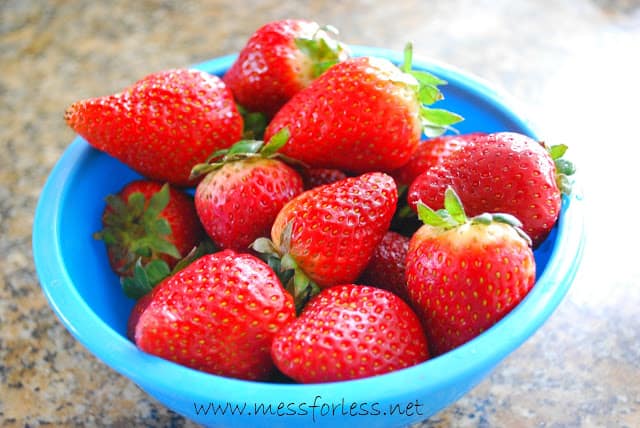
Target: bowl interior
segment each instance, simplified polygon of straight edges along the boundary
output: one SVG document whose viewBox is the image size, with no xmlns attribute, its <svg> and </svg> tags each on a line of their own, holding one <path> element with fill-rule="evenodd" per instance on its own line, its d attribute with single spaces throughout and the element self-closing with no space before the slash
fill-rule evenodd
<svg viewBox="0 0 640 428">
<path fill-rule="evenodd" d="M 242 389 L 251 384 L 255 394 L 264 393 L 263 400 L 270 399 L 274 387 L 293 397 L 306 387 L 295 385 L 261 385 L 221 378 L 200 373 L 142 354 L 125 337 L 127 319 L 134 302 L 122 293 L 118 279 L 110 269 L 103 243 L 91 236 L 100 229 L 105 196 L 116 192 L 126 183 L 140 176 L 120 162 L 90 147 L 82 138 L 78 137 L 68 148 L 52 172 L 42 193 L 36 212 L 33 239 L 35 261 L 43 290 L 55 312 L 69 330 L 91 351 L 113 368 L 131 378 L 157 397 L 171 396 L 162 402 L 182 413 L 196 419 L 193 412 L 167 401 L 178 402 L 180 396 L 191 393 L 186 378 L 198 382 L 215 382 L 229 386 L 225 397 L 233 397 L 234 388 Z M 578 246 L 573 246 L 572 255 L 556 268 L 553 275 L 565 275 L 558 283 L 545 279 L 544 286 L 538 283 L 528 298 L 508 316 L 519 327 L 506 330 L 496 327 L 470 343 L 445 355 L 414 368 L 409 376 L 394 373 L 374 379 L 350 382 L 350 391 L 365 396 L 375 397 L 375 393 L 402 395 L 402 390 L 419 390 L 431 387 L 430 413 L 455 400 L 535 330 L 553 310 L 566 291 L 573 268 L 566 264 L 574 262 Z M 446 99 L 436 105 L 462 114 L 466 120 L 455 127 L 462 133 L 477 131 L 491 132 L 508 130 L 520 132 L 538 138 L 533 130 L 503 97 L 477 80 L 455 69 L 435 63 L 416 60 L 414 66 L 419 69 L 427 69 L 450 83 L 442 88 Z M 547 271 L 547 265 L 552 263 L 557 252 L 560 225 L 535 252 L 539 280 Z M 202 63 L 195 66 L 221 76 L 235 58 L 229 56 Z M 400 54 L 371 48 L 355 47 L 355 54 L 385 56 L 398 63 L 402 60 Z M 341 390 L 340 383 L 305 390 L 312 396 L 320 392 L 331 394 Z M 502 334 L 510 330 L 509 337 L 482 337 Z M 467 382 L 456 389 L 453 384 L 462 379 Z M 449 388 L 436 390 L 438 381 Z M 163 369 L 163 379 L 158 379 L 158 369 Z M 420 379 L 423 384 L 410 386 L 416 379 Z M 566 215 L 567 199 L 561 215 Z M 397 386 L 389 389 L 389 380 Z M 403 421 L 418 420 L 404 417 Z M 489 352 L 485 357 L 479 352 Z"/>
</svg>

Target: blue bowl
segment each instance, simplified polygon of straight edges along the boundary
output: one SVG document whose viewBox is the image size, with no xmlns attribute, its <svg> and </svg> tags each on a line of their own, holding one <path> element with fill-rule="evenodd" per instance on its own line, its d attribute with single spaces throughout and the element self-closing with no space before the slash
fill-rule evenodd
<svg viewBox="0 0 640 428">
<path fill-rule="evenodd" d="M 321 426 L 378 427 L 403 426 L 423 420 L 451 404 L 477 384 L 504 358 L 520 345 L 542 325 L 561 301 L 575 276 L 582 252 L 584 232 L 580 196 L 565 197 L 559 221 L 552 233 L 535 253 L 538 269 L 536 285 L 522 303 L 496 325 L 475 339 L 448 353 L 416 366 L 381 376 L 353 381 L 308 385 L 265 383 L 238 380 L 202 373 L 141 352 L 125 336 L 127 318 L 134 302 L 123 295 L 117 277 L 110 271 L 104 245 L 91 237 L 101 226 L 100 221 L 106 195 L 115 192 L 138 175 L 120 162 L 92 148 L 79 136 L 72 142 L 50 174 L 37 205 L 33 230 L 33 248 L 36 267 L 44 294 L 55 313 L 70 332 L 91 352 L 113 369 L 135 382 L 139 387 L 171 409 L 203 425 L 236 427 L 261 425 L 274 426 L 308 425 Z M 512 130 L 537 138 L 533 129 L 514 109 L 504 96 L 473 77 L 446 65 L 415 59 L 414 68 L 429 70 L 450 83 L 442 88 L 446 98 L 439 106 L 462 114 L 466 120 L 457 126 L 459 132 Z M 194 66 L 220 76 L 232 63 L 236 56 L 226 56 Z M 353 47 L 354 54 L 383 56 L 399 64 L 402 54 L 373 48 Z"/>
</svg>

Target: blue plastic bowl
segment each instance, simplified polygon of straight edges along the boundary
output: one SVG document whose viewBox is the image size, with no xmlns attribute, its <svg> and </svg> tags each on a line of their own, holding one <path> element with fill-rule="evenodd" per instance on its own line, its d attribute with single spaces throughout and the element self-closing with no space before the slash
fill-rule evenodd
<svg viewBox="0 0 640 428">
<path fill-rule="evenodd" d="M 169 408 L 201 424 L 215 426 L 286 426 L 297 425 L 367 427 L 403 426 L 423 420 L 451 404 L 477 384 L 504 358 L 521 344 L 541 326 L 561 301 L 575 276 L 582 252 L 584 232 L 580 197 L 565 197 L 559 222 L 550 236 L 535 253 L 538 269 L 537 283 L 524 301 L 494 327 L 470 342 L 444 355 L 413 367 L 381 376 L 353 381 L 308 385 L 262 383 L 238 380 L 202 373 L 141 352 L 125 336 L 126 322 L 134 301 L 125 297 L 114 274 L 110 271 L 103 243 L 93 239 L 92 234 L 101 228 L 100 220 L 106 195 L 115 192 L 138 175 L 118 161 L 92 148 L 78 136 L 68 148 L 52 171 L 41 194 L 36 211 L 33 232 L 33 247 L 36 266 L 43 290 L 51 306 L 64 325 L 88 350 Z M 467 119 L 457 127 L 460 132 L 509 130 L 521 132 L 537 138 L 535 132 L 500 94 L 475 78 L 448 66 L 416 59 L 414 67 L 430 71 L 450 82 L 443 89 L 446 99 L 439 105 L 462 114 Z M 231 64 L 236 56 L 225 56 L 195 66 L 220 76 Z M 355 54 L 387 57 L 398 64 L 402 61 L 402 54 L 373 48 L 353 47 Z"/>
</svg>

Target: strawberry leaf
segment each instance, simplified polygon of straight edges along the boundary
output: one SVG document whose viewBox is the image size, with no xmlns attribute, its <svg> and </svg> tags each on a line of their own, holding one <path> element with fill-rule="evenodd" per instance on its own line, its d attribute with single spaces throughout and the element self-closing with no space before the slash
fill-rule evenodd
<svg viewBox="0 0 640 428">
<path fill-rule="evenodd" d="M 428 137 L 435 137 L 440 135 L 449 130 L 453 130 L 452 125 L 463 120 L 463 117 L 455 113 L 442 109 L 434 109 L 426 107 L 445 98 L 437 86 L 448 84 L 447 82 L 428 72 L 422 71 L 412 70 L 413 47 L 411 43 L 406 43 L 404 51 L 404 57 L 402 65 L 399 67 L 401 71 L 412 76 L 418 84 L 415 88 L 417 96 L 421 109 L 420 115 L 424 134 Z"/>
<path fill-rule="evenodd" d="M 346 46 L 335 39 L 338 34 L 338 30 L 334 26 L 327 25 L 318 29 L 311 38 L 298 37 L 294 40 L 296 47 L 306 55 L 311 60 L 312 66 L 312 74 L 313 78 L 318 77 L 333 65 L 339 62 L 347 53 Z"/>
<path fill-rule="evenodd" d="M 145 220 L 157 218 L 169 203 L 170 195 L 169 187 L 168 183 L 165 183 L 158 192 L 152 195 L 149 199 L 148 205 L 144 211 Z M 140 193 L 135 193 L 130 196 L 139 195 L 142 199 L 143 210 L 144 208 L 144 196 Z M 129 199 L 131 200 L 131 196 Z M 169 230 L 170 233 L 170 227 Z"/>
<path fill-rule="evenodd" d="M 571 194 L 572 180 L 568 177 L 576 173 L 575 165 L 570 161 L 563 158 L 569 146 L 563 144 L 547 147 L 544 143 L 540 143 L 546 148 L 556 167 L 556 183 L 561 192 L 566 195 Z"/>
<path fill-rule="evenodd" d="M 459 122 L 465 119 L 463 117 L 455 113 L 443 109 L 427 108 L 423 108 L 421 111 L 421 115 L 422 119 L 426 121 L 430 127 L 434 127 L 435 126 L 447 128 L 451 125 Z"/>
<path fill-rule="evenodd" d="M 448 129 L 450 125 L 457 123 L 463 120 L 463 117 L 455 113 L 442 109 L 423 107 L 420 112 L 422 121 L 424 126 L 435 129 L 440 128 L 444 130 Z"/>
<path fill-rule="evenodd" d="M 155 218 L 148 216 L 150 217 L 143 219 L 148 222 L 147 228 L 149 232 L 153 235 L 160 236 L 167 236 L 171 234 L 171 228 L 167 220 L 163 218 Z"/>
<path fill-rule="evenodd" d="M 138 239 L 132 243 L 132 247 L 137 254 L 144 257 L 151 257 L 155 254 L 166 254 L 175 258 L 180 258 L 181 256 L 174 244 L 166 240 L 166 237 L 158 236 L 152 230 L 150 235 L 143 238 Z M 170 229 L 167 222 L 167 227 Z"/>
<path fill-rule="evenodd" d="M 294 302 L 297 316 L 300 314 L 310 299 L 321 291 L 319 288 L 301 269 L 295 269 L 293 277 L 288 283 L 292 285 L 292 295 L 294 298 Z"/>
<path fill-rule="evenodd" d="M 135 192 L 128 196 L 126 209 L 134 216 L 138 218 L 142 218 L 144 214 L 145 208 L 145 198 L 143 194 L 139 192 Z"/>
<path fill-rule="evenodd" d="M 237 154 L 251 154 L 258 153 L 263 146 L 264 142 L 260 140 L 240 140 L 234 144 L 229 148 L 227 153 L 225 154 L 225 158 L 230 157 Z"/>
<path fill-rule="evenodd" d="M 563 174 L 560 174 L 556 176 L 556 183 L 561 193 L 568 195 L 571 193 L 572 188 L 573 184 L 571 179 L 568 176 Z"/>
<path fill-rule="evenodd" d="M 428 105 L 432 104 L 443 99 L 444 98 L 442 94 L 439 89 L 435 86 L 430 84 L 426 84 L 420 86 L 418 94 L 418 99 L 420 103 Z"/>
<path fill-rule="evenodd" d="M 459 197 L 452 187 L 448 187 L 445 192 L 444 205 L 445 209 L 449 215 L 456 224 L 462 224 L 467 221 L 467 217 L 464 210 L 462 203 Z"/>
<path fill-rule="evenodd" d="M 515 227 L 522 227 L 522 224 L 520 220 L 516 217 L 510 214 L 506 213 L 493 213 L 491 216 L 492 220 L 496 222 L 504 223 Z"/>
<path fill-rule="evenodd" d="M 170 275 L 171 272 L 167 263 L 163 260 L 155 259 L 150 262 L 146 265 L 144 269 L 147 275 L 148 280 L 152 287 L 156 285 L 165 278 Z"/>
<path fill-rule="evenodd" d="M 261 148 L 260 153 L 262 156 L 267 157 L 273 156 L 275 153 L 287 143 L 290 137 L 290 133 L 287 127 L 284 127 L 274 134 L 265 145 Z"/>
<path fill-rule="evenodd" d="M 428 206 L 421 202 L 417 203 L 418 218 L 425 224 L 430 225 L 436 227 L 448 228 L 452 225 L 441 215 Z"/>
<path fill-rule="evenodd" d="M 429 85 L 433 86 L 446 85 L 448 82 L 426 71 L 422 70 L 410 70 L 409 73 L 422 85 Z"/>
<path fill-rule="evenodd" d="M 532 246 L 532 241 L 528 234 L 522 229 L 522 224 L 518 218 L 508 213 L 482 213 L 471 218 L 471 222 L 474 224 L 481 224 L 488 225 L 492 223 L 501 223 L 506 224 L 512 227 L 522 239 L 526 242 L 528 246 Z"/>
<path fill-rule="evenodd" d="M 576 169 L 574 165 L 571 161 L 564 159 L 557 159 L 555 162 L 557 172 L 566 176 L 572 175 L 575 173 Z"/>
<path fill-rule="evenodd" d="M 400 68 L 404 73 L 411 73 L 412 69 L 413 55 L 413 44 L 409 41 L 405 46 L 403 53 L 403 62 Z"/>
<path fill-rule="evenodd" d="M 554 145 L 548 148 L 549 153 L 552 159 L 555 160 L 561 158 L 566 152 L 568 148 L 568 146 L 563 144 L 558 144 L 560 145 Z"/>
<path fill-rule="evenodd" d="M 208 239 L 205 239 L 196 246 L 185 256 L 178 261 L 171 272 L 172 275 L 183 269 L 199 258 L 207 254 L 210 254 L 216 251 L 216 247 L 212 241 Z"/>
<path fill-rule="evenodd" d="M 138 299 L 150 292 L 159 282 L 170 275 L 170 269 L 166 262 L 158 259 L 153 260 L 143 267 L 140 257 L 138 258 L 133 269 L 133 276 L 125 277 L 121 277 L 121 285 L 124 292 L 127 296 L 134 299 Z"/>
<path fill-rule="evenodd" d="M 282 270 L 293 270 L 298 268 L 297 264 L 293 258 L 289 253 L 285 253 L 281 259 L 281 264 L 280 266 Z"/>
<path fill-rule="evenodd" d="M 264 254 L 277 254 L 277 250 L 275 246 L 271 240 L 265 237 L 260 237 L 255 240 L 250 246 L 253 250 L 259 253 Z"/>
</svg>

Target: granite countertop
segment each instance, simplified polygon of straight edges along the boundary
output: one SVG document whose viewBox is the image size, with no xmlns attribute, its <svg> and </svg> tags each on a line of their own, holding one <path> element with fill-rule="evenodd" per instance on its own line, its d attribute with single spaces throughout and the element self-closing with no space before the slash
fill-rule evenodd
<svg viewBox="0 0 640 428">
<path fill-rule="evenodd" d="M 369 1 L 187 1 L 167 0 L 94 2 L 86 0 L 66 1 L 6 0 L 0 3 L 0 145 L 0 406 L 0 426 L 73 425 L 126 426 L 191 426 L 148 396 L 135 385 L 100 362 L 71 337 L 48 306 L 34 270 L 31 247 L 31 228 L 37 199 L 48 173 L 74 136 L 61 119 L 64 109 L 74 100 L 116 91 L 152 71 L 186 65 L 239 50 L 252 31 L 265 22 L 286 17 L 304 17 L 339 27 L 344 41 L 401 50 L 407 40 L 413 40 L 417 54 L 448 62 L 484 78 L 515 96 L 547 141 L 565 142 L 579 168 L 579 181 L 585 197 L 588 240 L 583 263 L 566 298 L 544 326 L 465 397 L 418 427 L 508 426 L 513 427 L 548 426 L 640 426 L 640 265 L 637 261 L 637 230 L 633 224 L 639 208 L 635 190 L 638 176 L 635 156 L 624 156 L 637 145 L 636 129 L 639 93 L 637 56 L 640 51 L 640 3 L 632 0 L 563 0 L 491 1 L 454 0 L 373 2 Z"/>
</svg>

